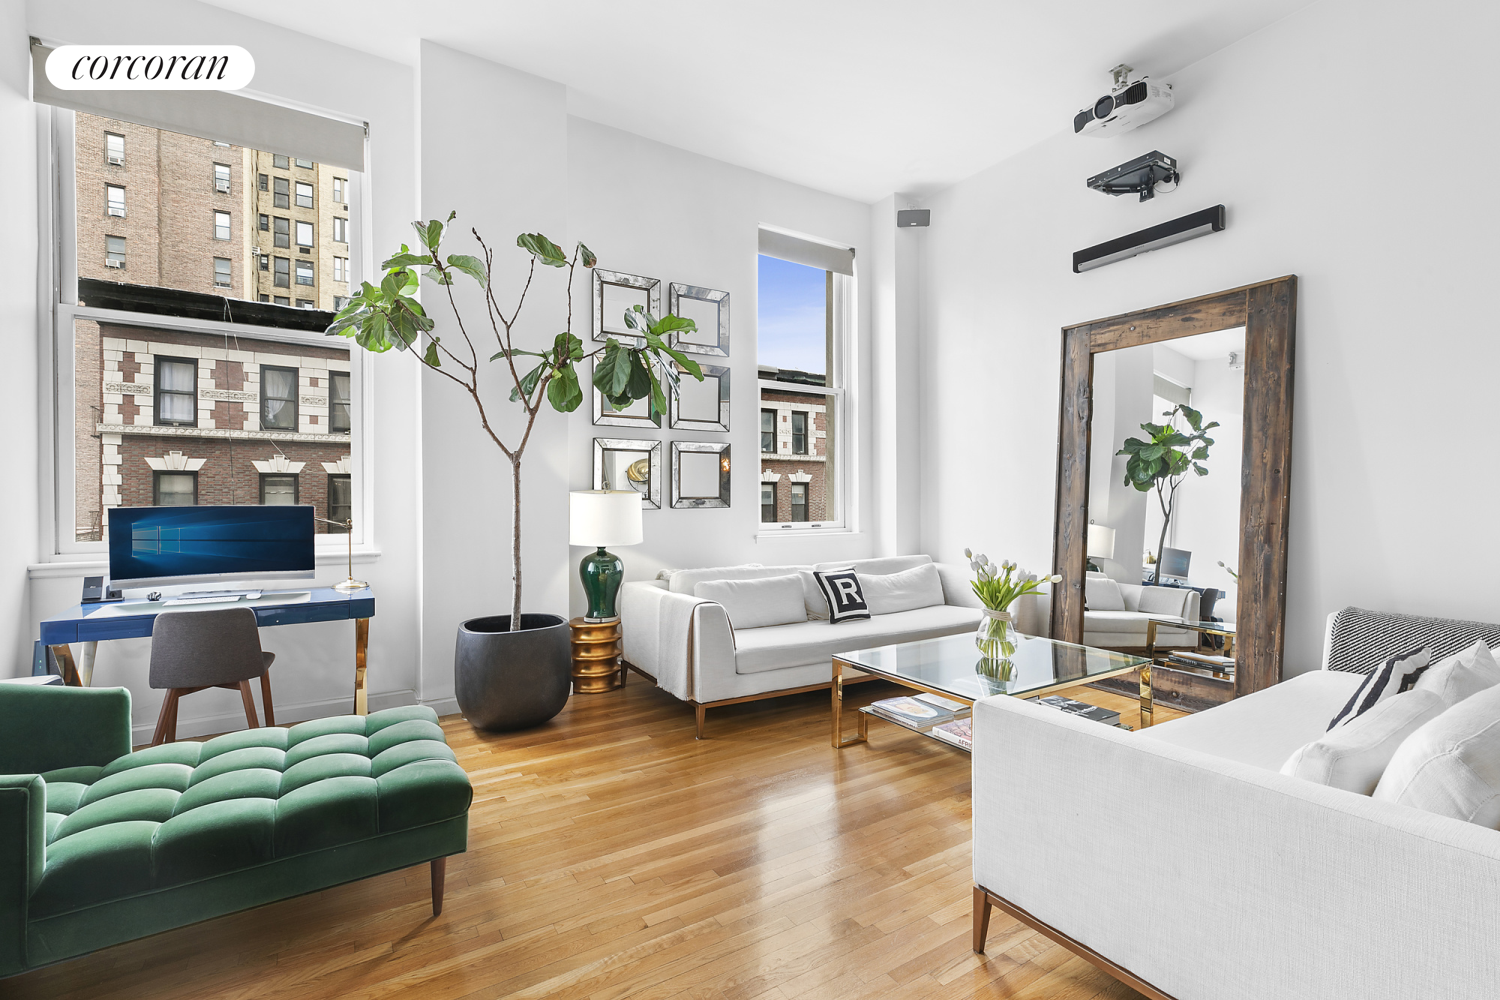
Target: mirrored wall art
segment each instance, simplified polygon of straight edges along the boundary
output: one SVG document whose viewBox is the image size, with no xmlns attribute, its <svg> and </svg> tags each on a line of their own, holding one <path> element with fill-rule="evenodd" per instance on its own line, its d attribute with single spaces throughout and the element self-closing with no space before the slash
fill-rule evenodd
<svg viewBox="0 0 1500 1000">
<path fill-rule="evenodd" d="M 661 505 L 661 474 L 662 442 L 647 440 L 594 438 L 593 490 L 631 490 L 640 493 L 643 509 L 659 509 Z"/>
<path fill-rule="evenodd" d="M 593 270 L 593 339 L 600 342 L 612 337 L 637 343 L 642 339 L 625 324 L 624 313 L 638 305 L 658 318 L 662 315 L 659 279 L 600 269 Z"/>
<path fill-rule="evenodd" d="M 684 353 L 724 357 L 729 355 L 729 292 L 675 282 L 670 285 L 668 310 L 672 315 L 693 320 L 697 330 L 679 332 L 672 335 L 673 346 Z"/>
<path fill-rule="evenodd" d="M 671 504 L 673 508 L 725 508 L 730 506 L 730 447 L 729 443 L 680 441 L 672 441 L 671 445 L 672 453 L 672 477 Z"/>
<path fill-rule="evenodd" d="M 726 366 L 700 365 L 704 380 L 699 381 L 677 366 L 677 386 L 669 395 L 669 427 L 676 429 L 728 432 L 730 428 L 730 369 Z"/>
<path fill-rule="evenodd" d="M 635 400 L 623 410 L 616 410 L 594 385 L 591 377 L 589 391 L 593 400 L 593 424 L 599 426 L 634 427 L 645 429 L 656 429 L 661 427 L 661 413 L 652 413 L 649 398 Z M 590 364 L 598 364 L 597 356 Z"/>
</svg>

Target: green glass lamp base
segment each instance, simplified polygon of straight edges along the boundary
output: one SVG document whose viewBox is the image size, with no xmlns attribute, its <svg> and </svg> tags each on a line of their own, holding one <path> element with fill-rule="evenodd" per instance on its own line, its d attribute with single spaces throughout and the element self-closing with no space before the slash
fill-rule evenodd
<svg viewBox="0 0 1500 1000">
<path fill-rule="evenodd" d="M 584 621 L 593 623 L 611 621 L 619 618 L 614 603 L 623 578 L 623 563 L 618 557 L 600 547 L 596 552 L 586 555 L 580 564 L 580 576 L 588 603 Z"/>
</svg>

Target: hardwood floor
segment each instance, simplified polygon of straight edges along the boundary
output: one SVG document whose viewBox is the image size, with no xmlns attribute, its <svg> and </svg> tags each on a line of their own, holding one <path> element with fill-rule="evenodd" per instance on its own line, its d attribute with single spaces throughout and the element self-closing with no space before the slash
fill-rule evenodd
<svg viewBox="0 0 1500 1000">
<path fill-rule="evenodd" d="M 872 721 L 870 743 L 838 751 L 828 746 L 828 695 L 811 693 L 712 711 L 708 741 L 694 741 L 693 710 L 634 677 L 623 691 L 573 697 L 561 716 L 538 730 L 512 735 L 479 735 L 456 715 L 442 723 L 475 788 L 468 853 L 449 860 L 445 912 L 432 918 L 425 865 L 129 943 L 0 983 L 8 1000 L 113 998 L 261 1000 L 351 1000 L 397 996 L 414 1000 L 489 1000 L 504 997 L 819 1000 L 842 998 L 1135 998 L 1139 995 L 1042 936 L 995 913 L 985 957 L 971 952 L 970 781 L 968 756 L 891 725 Z M 855 706 L 895 693 L 890 685 L 872 682 L 847 689 Z M 1080 689 L 1072 697 L 1127 710 L 1131 699 Z M 1180 714 L 1158 708 L 1158 722 Z"/>
</svg>

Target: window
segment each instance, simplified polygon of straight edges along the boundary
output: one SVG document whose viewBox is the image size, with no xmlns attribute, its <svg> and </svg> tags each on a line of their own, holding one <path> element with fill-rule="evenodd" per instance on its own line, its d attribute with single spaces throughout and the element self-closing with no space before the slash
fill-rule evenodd
<svg viewBox="0 0 1500 1000">
<path fill-rule="evenodd" d="M 269 231 L 270 227 L 270 217 L 266 214 L 258 214 L 258 228 L 262 231 Z"/>
<path fill-rule="evenodd" d="M 775 488 L 775 483 L 762 483 L 760 488 L 761 492 L 761 521 L 765 523 L 775 523 L 777 519 Z"/>
<path fill-rule="evenodd" d="M 260 474 L 260 504 L 265 505 L 296 505 L 298 501 L 299 476 L 292 474 L 264 474 Z"/>
<path fill-rule="evenodd" d="M 107 216 L 124 218 L 126 214 L 125 197 L 125 187 L 117 185 L 106 185 L 107 203 Z"/>
<path fill-rule="evenodd" d="M 347 204 L 347 179 L 336 177 L 332 179 L 333 201 L 337 204 Z"/>
<path fill-rule="evenodd" d="M 274 296 L 274 304 L 285 306 L 290 306 L 290 298 L 286 296 Z"/>
<path fill-rule="evenodd" d="M 231 189 L 230 165 L 219 163 L 214 163 L 214 184 L 216 192 L 228 194 Z"/>
<path fill-rule="evenodd" d="M 282 257 L 274 257 L 273 287 L 290 287 L 290 259 Z"/>
<path fill-rule="evenodd" d="M 312 169 L 314 165 L 313 161 L 298 158 L 294 161 L 297 167 L 305 169 Z"/>
<path fill-rule="evenodd" d="M 232 286 L 232 264 L 231 259 L 214 257 L 214 283 L 215 287 L 227 288 Z"/>
<path fill-rule="evenodd" d="M 339 257 L 333 257 L 333 280 L 343 282 L 351 281 L 348 269 L 348 262 L 347 258 Z"/>
<path fill-rule="evenodd" d="M 296 263 L 296 283 L 299 285 L 306 285 L 310 286 L 314 284 L 314 271 L 312 262 L 305 260 L 298 260 Z"/>
<path fill-rule="evenodd" d="M 117 236 L 106 236 L 106 267 L 124 269 L 126 260 L 125 255 L 125 238 Z"/>
<path fill-rule="evenodd" d="M 111 133 L 105 133 L 106 159 L 107 164 L 117 166 L 124 166 L 125 142 L 123 135 Z"/>
<path fill-rule="evenodd" d="M 168 472 L 158 471 L 153 473 L 153 503 L 157 506 L 185 506 L 197 504 L 197 474 L 193 472 Z"/>
<path fill-rule="evenodd" d="M 273 167 L 280 169 L 289 169 L 289 157 L 279 154 L 273 154 Z"/>
<path fill-rule="evenodd" d="M 154 397 L 155 425 L 195 426 L 197 422 L 196 403 L 197 389 L 196 385 L 197 365 L 195 359 L 162 357 L 154 357 L 155 392 Z"/>
<path fill-rule="evenodd" d="M 794 454 L 804 455 L 808 454 L 807 441 L 807 430 L 808 416 L 806 412 L 794 411 L 790 414 L 791 430 L 791 449 Z"/>
<path fill-rule="evenodd" d="M 277 247 L 290 248 L 290 219 L 275 216 L 274 221 L 274 228 L 273 245 Z"/>
<path fill-rule="evenodd" d="M 314 226 L 312 222 L 296 221 L 296 240 L 298 247 L 310 250 L 314 245 Z"/>
<path fill-rule="evenodd" d="M 347 228 L 348 222 L 346 218 L 334 217 L 332 221 L 333 223 L 333 242 L 342 243 L 349 243 Z"/>
<path fill-rule="evenodd" d="M 277 176 L 273 181 L 273 207 L 284 208 L 290 207 L 289 198 L 289 179 Z"/>
<path fill-rule="evenodd" d="M 231 237 L 231 217 L 229 212 L 214 211 L 214 238 L 220 240 L 229 240 Z"/>
<path fill-rule="evenodd" d="M 853 292 L 852 255 L 849 251 L 762 230 L 757 293 L 757 358 L 762 419 L 761 472 L 769 479 L 773 473 L 789 486 L 779 525 L 780 530 L 845 527 L 845 510 L 841 485 L 847 474 L 843 447 L 847 326 Z"/>
<path fill-rule="evenodd" d="M 316 308 L 316 304 L 313 300 L 299 299 L 296 302 L 296 307 L 304 309 L 312 309 Z"/>
<path fill-rule="evenodd" d="M 352 518 L 352 488 L 351 477 L 346 474 L 331 474 L 328 478 L 328 520 L 347 522 Z M 347 527 L 328 525 L 327 533 L 347 533 Z"/>
<path fill-rule="evenodd" d="M 271 300 L 269 295 L 265 293 L 260 293 L 258 297 L 258 301 L 265 303 L 269 303 Z"/>
<path fill-rule="evenodd" d="M 268 175 L 264 173 L 258 173 L 258 189 L 261 191 L 267 191 L 269 182 Z"/>
<path fill-rule="evenodd" d="M 259 269 L 263 271 L 269 270 L 270 257 L 267 255 L 259 255 Z"/>
<path fill-rule="evenodd" d="M 298 430 L 298 369 L 274 366 L 262 365 L 260 379 L 261 413 L 261 425 L 263 430 Z"/>
<path fill-rule="evenodd" d="M 295 186 L 296 203 L 298 207 L 311 208 L 314 206 L 313 190 L 313 185 L 305 182 L 297 182 Z"/>
<path fill-rule="evenodd" d="M 333 298 L 333 307 L 334 311 L 340 311 L 349 305 L 351 296 L 343 296 L 335 295 Z"/>
<path fill-rule="evenodd" d="M 330 372 L 329 401 L 329 430 L 334 433 L 348 433 L 351 429 L 350 406 L 350 375 L 346 373 Z"/>
</svg>

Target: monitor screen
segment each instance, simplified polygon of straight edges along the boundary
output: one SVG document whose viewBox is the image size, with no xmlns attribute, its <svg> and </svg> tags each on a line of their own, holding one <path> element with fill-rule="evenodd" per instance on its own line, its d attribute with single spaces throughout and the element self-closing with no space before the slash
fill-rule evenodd
<svg viewBox="0 0 1500 1000">
<path fill-rule="evenodd" d="M 111 581 L 127 587 L 208 579 L 261 579 L 311 576 L 314 570 L 314 511 L 311 505 L 170 506 L 110 509 L 109 516 L 109 560 Z"/>
<path fill-rule="evenodd" d="M 1191 551 L 1167 547 L 1162 548 L 1159 568 L 1161 575 L 1178 578 L 1186 578 L 1188 574 Z"/>
</svg>

